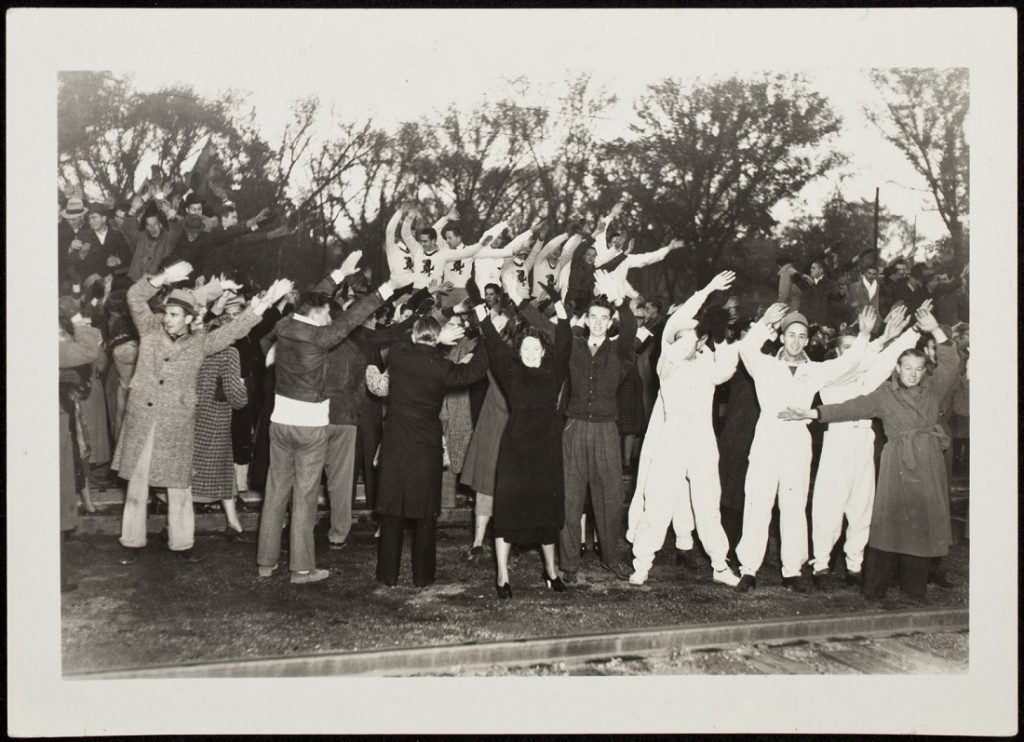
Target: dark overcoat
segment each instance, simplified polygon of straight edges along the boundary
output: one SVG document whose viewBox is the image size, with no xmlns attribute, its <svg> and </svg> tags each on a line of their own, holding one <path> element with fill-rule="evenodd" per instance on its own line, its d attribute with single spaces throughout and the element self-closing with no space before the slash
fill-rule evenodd
<svg viewBox="0 0 1024 742">
<path fill-rule="evenodd" d="M 942 450 L 950 444 L 940 422 L 940 407 L 959 379 L 959 361 L 956 350 L 948 343 L 937 346 L 938 364 L 934 372 L 915 387 L 908 388 L 901 385 L 895 376 L 870 393 L 837 405 L 824 405 L 819 408 L 820 419 L 824 423 L 876 418 L 883 420 L 887 441 L 882 453 L 870 528 L 869 546 L 884 551 L 921 557 L 946 556 L 951 540 L 947 475 Z"/>
<path fill-rule="evenodd" d="M 487 354 L 480 348 L 468 364 L 455 364 L 447 360 L 438 348 L 403 340 L 391 346 L 388 362 L 390 380 L 388 416 L 385 423 L 380 458 L 380 476 L 376 507 L 379 514 L 418 519 L 435 517 L 440 513 L 442 469 L 442 430 L 439 417 L 446 390 L 453 387 L 465 386 L 483 377 L 487 369 Z"/>
<path fill-rule="evenodd" d="M 500 442 L 495 489 L 494 518 L 496 534 L 515 542 L 552 542 L 564 524 L 564 482 L 562 452 L 562 431 L 564 418 L 558 408 L 559 394 L 567 377 L 572 341 L 572 333 L 568 320 L 559 320 L 556 329 L 554 346 L 538 368 L 526 367 L 512 348 L 502 340 L 488 317 L 482 324 L 490 367 L 506 397 L 510 414 Z"/>
</svg>

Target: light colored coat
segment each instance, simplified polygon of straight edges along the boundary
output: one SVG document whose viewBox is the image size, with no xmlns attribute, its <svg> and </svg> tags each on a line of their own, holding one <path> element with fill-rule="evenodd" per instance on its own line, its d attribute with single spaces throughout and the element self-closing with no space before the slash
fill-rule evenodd
<svg viewBox="0 0 1024 742">
<path fill-rule="evenodd" d="M 166 333 L 160 320 L 150 309 L 146 301 L 159 291 L 143 277 L 128 290 L 127 299 L 132 317 L 140 336 L 138 360 L 130 385 L 125 420 L 111 466 L 124 478 L 130 478 L 142 453 L 149 430 L 155 426 L 149 481 L 150 486 L 181 488 L 190 486 L 192 478 L 192 457 L 198 372 L 204 358 L 228 347 L 258 324 L 260 317 L 250 306 L 231 323 L 208 333 L 189 333 L 175 340 Z M 212 295 L 220 287 L 212 285 L 206 292 Z"/>
</svg>

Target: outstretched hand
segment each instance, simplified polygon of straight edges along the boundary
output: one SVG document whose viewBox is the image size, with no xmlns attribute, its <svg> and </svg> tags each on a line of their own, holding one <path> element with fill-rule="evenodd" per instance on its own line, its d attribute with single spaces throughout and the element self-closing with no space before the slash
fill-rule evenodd
<svg viewBox="0 0 1024 742">
<path fill-rule="evenodd" d="M 792 407 L 787 407 L 787 409 L 778 413 L 777 417 L 782 420 L 791 421 L 809 420 L 816 419 L 816 415 L 812 411 L 800 408 Z"/>
<path fill-rule="evenodd" d="M 922 304 L 916 313 L 917 324 L 921 331 L 925 333 L 933 333 L 938 327 L 938 322 L 931 312 L 931 303 L 930 300 Z"/>
<path fill-rule="evenodd" d="M 356 250 L 347 255 L 338 270 L 342 274 L 342 278 L 347 277 L 356 273 L 359 272 L 358 264 L 362 255 L 362 251 Z"/>
<path fill-rule="evenodd" d="M 465 336 L 465 330 L 460 324 L 444 324 L 438 335 L 438 343 L 446 345 L 452 345 Z"/>
<path fill-rule="evenodd" d="M 604 295 L 612 305 L 618 305 L 622 300 L 623 292 L 617 280 L 607 271 L 598 270 L 594 272 L 595 286 L 594 291 L 595 295 Z"/>
<path fill-rule="evenodd" d="M 788 306 L 783 303 L 775 303 L 767 308 L 761 320 L 763 324 L 770 326 L 774 326 L 778 324 L 788 312 Z"/>
<path fill-rule="evenodd" d="M 878 317 L 877 310 L 871 305 L 867 305 L 860 313 L 858 317 L 858 325 L 861 335 L 869 336 L 877 323 Z"/>
<path fill-rule="evenodd" d="M 905 305 L 901 304 L 894 307 L 887 316 L 885 322 L 885 329 L 883 335 L 884 342 L 887 342 L 897 337 L 904 331 L 911 321 L 911 317 L 909 316 Z"/>
<path fill-rule="evenodd" d="M 708 283 L 706 287 L 708 291 L 725 291 L 731 286 L 735 279 L 735 272 L 727 270 L 719 273 Z"/>
<path fill-rule="evenodd" d="M 179 261 L 167 267 L 163 273 L 165 283 L 169 284 L 173 284 L 187 279 L 193 270 L 192 265 L 185 261 Z"/>
</svg>

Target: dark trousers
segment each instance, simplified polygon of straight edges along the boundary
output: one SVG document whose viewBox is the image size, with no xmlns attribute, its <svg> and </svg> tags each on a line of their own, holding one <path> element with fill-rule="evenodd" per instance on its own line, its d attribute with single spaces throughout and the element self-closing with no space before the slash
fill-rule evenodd
<svg viewBox="0 0 1024 742">
<path fill-rule="evenodd" d="M 722 506 L 720 511 L 721 515 L 721 522 L 729 543 L 728 559 L 738 562 L 735 552 L 736 547 L 741 539 L 742 533 L 743 511 L 726 506 Z"/>
<path fill-rule="evenodd" d="M 404 519 L 396 516 L 381 515 L 381 530 L 378 546 L 377 580 L 389 585 L 397 584 L 401 564 L 404 530 Z M 414 519 L 415 526 L 412 543 L 412 565 L 413 581 L 416 586 L 422 587 L 434 582 L 436 575 L 436 517 Z"/>
<path fill-rule="evenodd" d="M 354 477 L 361 472 L 363 477 L 366 506 L 371 511 L 375 508 L 377 488 L 377 471 L 373 464 L 375 455 L 382 438 L 383 423 L 378 406 L 374 406 L 375 414 L 361 413 L 358 421 L 355 448 L 355 460 Z"/>
<path fill-rule="evenodd" d="M 927 579 L 933 558 L 913 556 L 885 551 L 868 546 L 865 551 L 864 566 L 864 583 L 863 592 L 866 597 L 876 599 L 884 598 L 889 585 L 895 575 L 898 579 L 902 594 L 914 601 L 922 602 L 926 600 Z"/>
<path fill-rule="evenodd" d="M 624 497 L 622 482 L 621 448 L 616 422 L 592 422 L 570 419 L 563 432 L 563 458 L 565 493 L 565 522 L 559 537 L 559 565 L 563 572 L 577 572 L 580 567 L 580 548 L 582 537 L 580 521 L 584 509 L 588 484 L 590 488 L 594 524 L 601 547 L 601 561 L 608 565 L 614 565 L 621 557 L 624 547 L 623 511 Z"/>
</svg>

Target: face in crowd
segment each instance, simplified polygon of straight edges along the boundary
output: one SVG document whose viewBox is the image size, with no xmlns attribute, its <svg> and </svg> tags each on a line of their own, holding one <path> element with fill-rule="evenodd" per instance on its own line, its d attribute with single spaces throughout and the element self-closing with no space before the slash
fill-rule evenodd
<svg viewBox="0 0 1024 742">
<path fill-rule="evenodd" d="M 869 266 L 862 269 L 862 274 L 865 279 L 870 283 L 876 282 L 878 275 L 878 268 L 873 266 Z"/>
<path fill-rule="evenodd" d="M 192 323 L 194 318 L 192 314 L 187 313 L 182 307 L 171 305 L 164 308 L 162 323 L 165 330 L 168 334 L 174 337 L 184 334 Z"/>
<path fill-rule="evenodd" d="M 824 276 L 825 272 L 824 265 L 820 262 L 816 261 L 811 264 L 810 271 L 810 275 L 814 280 L 818 280 Z"/>
<path fill-rule="evenodd" d="M 151 238 L 158 239 L 162 231 L 162 225 L 159 219 L 156 215 L 149 215 L 145 221 L 145 229 Z"/>
<path fill-rule="evenodd" d="M 591 336 L 598 338 L 604 337 L 611 325 L 611 311 L 608 307 L 595 306 L 591 306 L 587 313 L 587 325 Z"/>
<path fill-rule="evenodd" d="M 443 236 L 445 243 L 452 249 L 458 249 L 462 244 L 462 235 L 456 230 L 450 229 L 444 231 Z"/>
<path fill-rule="evenodd" d="M 105 228 L 107 219 L 104 215 L 92 211 L 88 216 L 89 225 L 92 230 L 98 232 Z"/>
<path fill-rule="evenodd" d="M 492 286 L 485 287 L 484 296 L 484 302 L 488 309 L 493 309 L 498 306 L 500 299 L 500 294 L 498 290 Z"/>
<path fill-rule="evenodd" d="M 417 233 L 417 240 L 423 250 L 428 253 L 433 253 L 437 248 L 437 240 L 436 233 L 430 231 L 422 230 Z"/>
<path fill-rule="evenodd" d="M 585 252 L 583 259 L 585 264 L 592 266 L 596 263 L 597 252 L 594 247 L 588 247 Z"/>
<path fill-rule="evenodd" d="M 540 366 L 545 353 L 542 343 L 539 338 L 532 336 L 526 336 L 523 340 L 520 346 L 520 358 L 524 365 L 531 368 L 537 368 Z"/>
<path fill-rule="evenodd" d="M 238 216 L 237 211 L 231 210 L 222 215 L 221 220 L 221 226 L 226 229 L 237 224 L 238 222 Z"/>
<path fill-rule="evenodd" d="M 913 353 L 904 353 L 900 358 L 897 365 L 897 369 L 899 380 L 904 386 L 909 388 L 917 386 L 924 378 L 926 366 L 926 360 L 924 356 Z"/>
<path fill-rule="evenodd" d="M 783 334 L 782 338 L 784 353 L 788 359 L 793 360 L 800 356 L 808 344 L 809 338 L 809 332 L 807 326 L 799 322 L 793 322 L 788 326 Z"/>
</svg>

